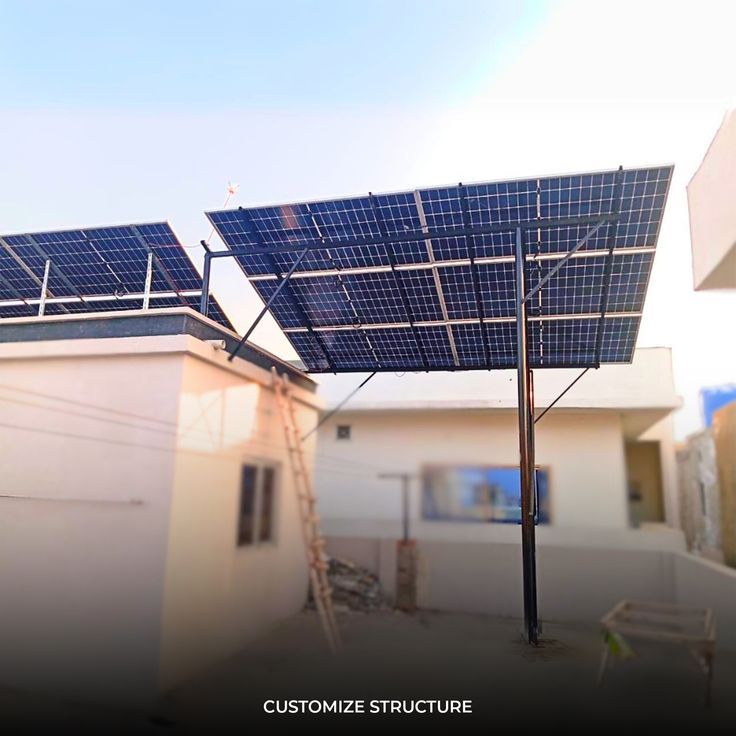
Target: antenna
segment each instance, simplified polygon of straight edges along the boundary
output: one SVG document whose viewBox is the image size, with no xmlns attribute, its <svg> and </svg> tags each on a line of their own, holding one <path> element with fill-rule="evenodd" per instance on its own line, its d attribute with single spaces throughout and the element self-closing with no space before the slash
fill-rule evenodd
<svg viewBox="0 0 736 736">
<path fill-rule="evenodd" d="M 232 197 L 236 195 L 239 188 L 239 184 L 228 181 L 226 191 L 226 196 L 221 209 L 225 209 L 228 205 Z M 206 248 L 209 244 L 212 237 L 215 231 L 215 227 L 213 226 L 206 240 L 202 241 L 201 244 Z"/>
</svg>

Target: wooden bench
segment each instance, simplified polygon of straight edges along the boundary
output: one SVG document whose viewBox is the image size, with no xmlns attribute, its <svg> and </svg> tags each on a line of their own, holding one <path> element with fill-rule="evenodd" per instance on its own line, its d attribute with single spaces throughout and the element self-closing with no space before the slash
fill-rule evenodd
<svg viewBox="0 0 736 736">
<path fill-rule="evenodd" d="M 610 652 L 609 637 L 615 633 L 625 638 L 650 640 L 687 646 L 689 650 L 702 669 L 705 680 L 705 703 L 710 706 L 715 644 L 715 623 L 711 609 L 687 607 L 671 604 L 623 600 L 601 619 L 604 637 L 603 648 L 598 677 L 598 685 L 602 684 L 606 669 L 609 663 Z"/>
</svg>

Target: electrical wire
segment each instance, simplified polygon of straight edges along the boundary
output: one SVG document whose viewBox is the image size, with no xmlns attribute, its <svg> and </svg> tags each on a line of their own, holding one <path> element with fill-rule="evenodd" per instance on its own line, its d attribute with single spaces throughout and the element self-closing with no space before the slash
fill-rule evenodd
<svg viewBox="0 0 736 736">
<path fill-rule="evenodd" d="M 182 434 L 180 425 L 176 422 L 125 411 L 86 402 L 28 389 L 0 384 L 0 389 L 22 393 L 50 400 L 100 411 L 153 423 L 157 423 L 172 428 L 168 431 L 139 425 L 133 422 L 128 422 L 67 410 L 38 403 L 0 396 L 0 401 L 25 405 L 44 410 L 132 428 L 182 438 L 193 432 L 211 439 L 213 434 L 212 430 L 196 427 L 189 427 Z M 316 451 L 314 455 L 324 460 L 353 465 L 361 465 L 371 469 L 381 469 L 371 463 L 356 460 L 352 461 L 340 456 L 330 455 Z M 246 441 L 286 450 L 286 445 L 255 439 Z M 240 435 L 224 434 L 219 437 L 222 442 L 237 442 L 243 440 Z M 252 407 L 253 411 L 259 412 L 270 420 L 275 416 L 274 412 L 258 407 Z"/>
</svg>

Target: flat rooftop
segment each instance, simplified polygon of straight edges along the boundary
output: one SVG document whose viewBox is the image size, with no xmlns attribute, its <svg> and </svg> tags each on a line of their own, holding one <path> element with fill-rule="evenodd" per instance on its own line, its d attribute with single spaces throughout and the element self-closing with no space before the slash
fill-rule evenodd
<svg viewBox="0 0 736 736">
<path fill-rule="evenodd" d="M 132 310 L 11 318 L 0 319 L 0 343 L 30 343 L 55 341 L 188 335 L 203 341 L 223 340 L 227 351 L 233 351 L 240 339 L 239 335 L 191 308 L 182 307 L 141 310 Z M 316 382 L 292 364 L 251 343 L 247 343 L 240 351 L 236 360 L 243 360 L 268 370 L 274 365 L 279 372 L 288 374 L 291 381 L 312 392 L 316 391 Z"/>
</svg>

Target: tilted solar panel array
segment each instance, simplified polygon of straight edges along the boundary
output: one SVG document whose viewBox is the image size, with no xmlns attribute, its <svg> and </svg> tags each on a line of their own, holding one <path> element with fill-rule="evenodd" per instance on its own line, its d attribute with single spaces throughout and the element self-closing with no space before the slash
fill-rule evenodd
<svg viewBox="0 0 736 736">
<path fill-rule="evenodd" d="M 146 283 L 149 253 L 154 253 L 149 308 L 188 306 L 198 309 L 202 280 L 167 222 L 143 224 L 0 236 L 0 317 L 32 316 L 37 314 L 46 263 L 51 262 L 45 311 L 48 315 L 68 313 L 141 309 Z M 208 314 L 212 319 L 232 329 L 229 321 L 214 298 L 210 297 Z"/>
<path fill-rule="evenodd" d="M 514 367 L 516 359 L 514 252 L 517 226 L 522 227 L 526 254 L 526 288 L 529 293 L 586 234 L 589 240 L 528 300 L 530 360 L 532 367 L 584 367 L 631 361 L 672 171 L 668 166 L 439 188 L 326 201 L 219 211 L 207 214 L 227 246 L 238 251 L 238 263 L 265 302 L 270 298 L 303 249 L 309 250 L 270 309 L 306 365 L 313 372 L 343 371 L 444 370 Z"/>
</svg>

